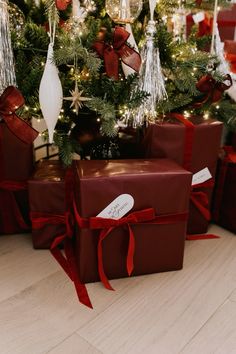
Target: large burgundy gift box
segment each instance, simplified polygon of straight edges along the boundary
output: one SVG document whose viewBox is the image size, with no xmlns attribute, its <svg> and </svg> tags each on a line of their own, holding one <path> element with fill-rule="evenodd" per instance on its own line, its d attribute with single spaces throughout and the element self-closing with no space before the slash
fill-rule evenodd
<svg viewBox="0 0 236 354">
<path fill-rule="evenodd" d="M 33 170 L 33 147 L 32 143 L 38 134 L 34 129 L 15 114 L 15 109 L 23 104 L 24 100 L 20 92 L 13 87 L 9 87 L 4 92 L 0 98 L 0 234 L 20 233 L 29 230 L 29 211 L 27 185 L 27 181 Z"/>
<path fill-rule="evenodd" d="M 236 151 L 231 147 L 224 147 L 225 153 L 219 158 L 218 165 L 218 171 L 215 189 L 214 201 L 213 206 L 213 217 L 215 222 L 223 227 L 232 231 L 236 234 Z"/>
<path fill-rule="evenodd" d="M 66 230 L 65 213 L 65 171 L 60 161 L 52 160 L 46 160 L 38 163 L 35 173 L 28 183 L 30 207 L 32 226 L 32 239 L 34 248 L 39 249 L 49 249 L 53 241 L 56 237 L 64 234 Z"/>
<path fill-rule="evenodd" d="M 144 140 L 145 155 L 149 158 L 170 158 L 194 174 L 202 170 L 207 167 L 212 175 L 212 179 L 194 186 L 191 195 L 191 200 L 189 208 L 189 213 L 188 226 L 187 230 L 188 234 L 199 234 L 207 232 L 210 215 L 210 207 L 218 155 L 221 140 L 222 128 L 222 123 L 212 119 L 205 120 L 203 117 L 192 117 L 187 120 L 182 116 L 178 114 L 172 114 L 172 119 L 168 122 L 152 124 L 148 128 Z"/>
<path fill-rule="evenodd" d="M 84 283 L 102 280 L 105 286 L 109 288 L 108 279 L 125 277 L 132 272 L 132 276 L 181 269 L 183 264 L 184 247 L 188 206 L 192 175 L 174 162 L 167 159 L 156 160 L 142 159 L 132 160 L 94 161 L 79 161 L 75 163 L 76 180 L 75 191 L 77 209 L 76 218 L 79 225 L 77 228 L 75 245 L 77 268 L 79 272 L 80 281 Z M 134 206 L 128 214 L 119 220 L 98 218 L 97 215 L 121 194 L 130 194 L 134 199 Z"/>
</svg>

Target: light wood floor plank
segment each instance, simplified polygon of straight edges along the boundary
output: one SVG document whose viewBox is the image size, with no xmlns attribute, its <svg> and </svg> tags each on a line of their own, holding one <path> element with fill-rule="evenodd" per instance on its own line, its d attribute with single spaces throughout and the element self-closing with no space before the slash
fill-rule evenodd
<svg viewBox="0 0 236 354">
<path fill-rule="evenodd" d="M 99 351 L 82 338 L 77 334 L 75 333 L 53 349 L 46 354 L 101 354 L 101 352 Z"/>
<path fill-rule="evenodd" d="M 132 280 L 130 291 L 113 305 L 77 332 L 80 335 L 105 354 L 120 353 L 130 353 L 137 354 L 142 352 L 164 354 L 177 354 L 199 330 L 232 292 L 236 287 L 236 237 L 227 232 L 221 239 L 187 242 L 184 270 L 177 272 L 159 274 L 140 278 L 139 283 L 132 288 Z M 221 233 L 220 229 L 214 226 L 210 232 Z"/>
<path fill-rule="evenodd" d="M 73 285 L 63 272 L 59 270 L 58 272 L 42 280 L 14 296 L 0 303 L 0 354 L 44 354 L 56 346 L 82 326 L 94 318 L 105 309 L 110 306 L 129 290 L 129 279 L 125 279 L 121 282 L 116 281 L 115 284 L 119 291 L 115 292 L 105 290 L 100 283 L 88 285 L 88 289 L 91 294 L 91 299 L 96 305 L 94 310 L 89 309 L 78 302 Z"/>
<path fill-rule="evenodd" d="M 231 294 L 229 298 L 229 300 L 236 302 L 236 290 L 234 290 Z"/>
<path fill-rule="evenodd" d="M 0 236 L 0 302 L 14 295 L 58 270 L 58 266 L 50 254 L 49 250 L 33 250 L 30 233 L 23 235 L 14 235 Z"/>
<path fill-rule="evenodd" d="M 226 303 L 224 303 L 201 329 L 191 341 L 184 349 L 180 354 L 197 354 L 201 353 L 208 354 L 214 353 L 215 354 L 235 354 L 236 352 L 236 303 L 228 300 Z"/>
</svg>

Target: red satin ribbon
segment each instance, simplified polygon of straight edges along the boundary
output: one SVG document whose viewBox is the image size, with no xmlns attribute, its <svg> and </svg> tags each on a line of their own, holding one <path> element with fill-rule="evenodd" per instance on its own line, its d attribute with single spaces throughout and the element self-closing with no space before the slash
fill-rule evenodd
<svg viewBox="0 0 236 354">
<path fill-rule="evenodd" d="M 195 125 L 181 114 L 175 113 L 171 113 L 167 115 L 169 116 L 167 117 L 174 118 L 183 124 L 184 124 L 185 128 L 185 140 L 184 144 L 183 161 L 183 168 L 184 168 L 191 171 L 192 156 L 193 142 L 194 137 Z"/>
<path fill-rule="evenodd" d="M 200 235 L 200 234 L 198 235 L 187 235 L 186 240 L 192 241 L 199 240 L 215 239 L 217 239 L 221 237 L 213 234 L 204 234 Z"/>
<path fill-rule="evenodd" d="M 29 230 L 29 226 L 25 222 L 22 215 L 16 200 L 13 192 L 24 190 L 26 189 L 27 184 L 26 182 L 8 181 L 0 181 L 0 201 L 1 199 L 0 208 L 0 214 L 2 218 L 3 222 L 2 228 L 2 232 L 9 233 L 13 233 L 17 232 L 21 230 L 25 231 Z"/>
<path fill-rule="evenodd" d="M 84 284 L 80 281 L 77 269 L 75 257 L 71 239 L 73 235 L 73 227 L 74 221 L 72 216 L 68 211 L 64 215 L 60 215 L 38 212 L 31 212 L 32 229 L 35 230 L 41 229 L 49 224 L 52 225 L 65 225 L 66 229 L 65 233 L 55 238 L 52 243 L 50 251 L 54 257 L 63 269 L 68 276 L 73 282 L 80 302 L 89 307 L 92 308 L 91 302 L 89 298 L 87 290 Z M 59 248 L 60 244 L 64 244 L 64 248 L 65 256 Z"/>
<path fill-rule="evenodd" d="M 213 178 L 203 183 L 195 185 L 191 188 L 193 189 L 191 193 L 190 199 L 195 206 L 200 212 L 207 221 L 210 221 L 211 217 L 211 215 L 209 209 L 209 201 L 208 197 L 206 193 L 202 191 L 199 191 L 196 189 L 201 188 L 213 188 L 214 184 Z"/>
<path fill-rule="evenodd" d="M 25 143 L 30 144 L 33 142 L 38 135 L 38 132 L 33 128 L 26 122 L 16 115 L 15 111 L 24 104 L 24 99 L 22 95 L 19 90 L 12 86 L 8 86 L 0 97 L 0 116 L 4 121 L 11 132 L 18 138 Z"/>
<path fill-rule="evenodd" d="M 104 59 L 105 69 L 108 76 L 117 80 L 119 79 L 119 59 L 121 59 L 123 63 L 127 65 L 137 72 L 139 71 L 141 64 L 141 58 L 138 52 L 137 52 L 132 48 L 127 45 L 126 42 L 130 35 L 123 27 L 116 26 L 114 32 L 112 45 L 104 42 L 105 41 L 96 41 L 93 46 L 94 50 L 97 52 L 100 57 Z"/>
<path fill-rule="evenodd" d="M 205 75 L 200 79 L 196 85 L 197 88 L 200 92 L 205 94 L 203 98 L 198 102 L 194 103 L 193 107 L 201 107 L 202 105 L 210 100 L 212 104 L 220 100 L 224 92 L 232 86 L 232 79 L 231 77 L 228 73 L 225 77 L 225 81 L 229 81 L 229 85 L 226 84 L 222 82 L 218 82 L 210 75 Z"/>
<path fill-rule="evenodd" d="M 187 217 L 187 213 L 171 214 L 167 215 L 155 216 L 155 212 L 153 208 L 146 209 L 139 211 L 133 212 L 129 214 L 125 217 L 117 220 L 111 219 L 105 219 L 97 217 L 93 217 L 85 219 L 80 216 L 74 202 L 74 208 L 75 218 L 79 226 L 91 229 L 102 229 L 99 236 L 97 252 L 98 256 L 98 266 L 99 276 L 102 282 L 106 288 L 110 290 L 114 290 L 110 284 L 104 270 L 103 261 L 102 243 L 105 238 L 116 228 L 122 226 L 127 226 L 129 234 L 129 242 L 126 265 L 128 275 L 130 276 L 134 268 L 133 260 L 135 249 L 135 239 L 132 228 L 131 229 L 131 224 L 174 224 L 180 222 L 186 221 Z"/>
</svg>

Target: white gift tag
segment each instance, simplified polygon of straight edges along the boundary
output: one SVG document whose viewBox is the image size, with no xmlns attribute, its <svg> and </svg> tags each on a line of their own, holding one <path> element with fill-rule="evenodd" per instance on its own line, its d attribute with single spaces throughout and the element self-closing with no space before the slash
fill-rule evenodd
<svg viewBox="0 0 236 354">
<path fill-rule="evenodd" d="M 207 167 L 198 172 L 193 175 L 192 180 L 192 186 L 196 185 L 197 184 L 203 183 L 208 180 L 212 178 L 212 176 L 208 168 Z"/>
<path fill-rule="evenodd" d="M 196 24 L 203 21 L 205 18 L 205 14 L 202 10 L 202 12 L 199 12 L 193 15 L 192 16 L 194 23 Z"/>
<path fill-rule="evenodd" d="M 134 204 L 134 200 L 132 196 L 129 194 L 123 194 L 119 196 L 114 200 L 101 212 L 96 216 L 103 218 L 118 219 L 119 219 L 123 217 L 126 214 L 132 209 Z"/>
</svg>

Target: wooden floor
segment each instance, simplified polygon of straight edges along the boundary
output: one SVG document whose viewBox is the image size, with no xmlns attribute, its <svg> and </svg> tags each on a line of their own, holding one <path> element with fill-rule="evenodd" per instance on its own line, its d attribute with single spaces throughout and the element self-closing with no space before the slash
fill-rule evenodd
<svg viewBox="0 0 236 354">
<path fill-rule="evenodd" d="M 36 251 L 32 249 L 30 235 L 0 236 L 0 354 L 47 354 L 107 354 L 118 353 L 173 354 L 177 353 L 190 354 L 194 353 L 201 354 L 223 354 L 236 353 L 236 236 L 215 226 L 211 226 L 210 232 L 220 235 L 220 239 L 186 242 L 184 269 L 179 271 L 112 281 L 115 292 L 105 290 L 100 284 L 90 284 L 88 287 L 95 310 L 88 309 L 78 303 L 73 286 L 61 270 L 48 251 Z"/>
</svg>

